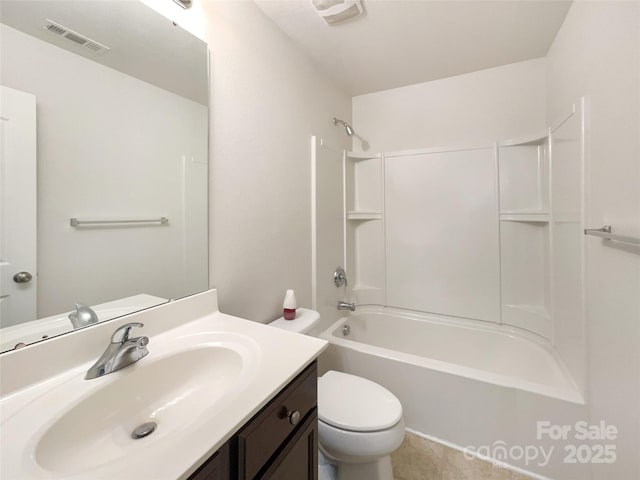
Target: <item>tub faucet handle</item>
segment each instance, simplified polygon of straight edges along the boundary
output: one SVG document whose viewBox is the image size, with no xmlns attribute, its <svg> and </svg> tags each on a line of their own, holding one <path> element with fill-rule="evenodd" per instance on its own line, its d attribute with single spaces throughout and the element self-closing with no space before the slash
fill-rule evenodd
<svg viewBox="0 0 640 480">
<path fill-rule="evenodd" d="M 348 286 L 347 282 L 347 278 L 345 270 L 340 266 L 338 267 L 337 267 L 334 273 L 334 283 L 337 288 L 344 286 Z"/>
</svg>

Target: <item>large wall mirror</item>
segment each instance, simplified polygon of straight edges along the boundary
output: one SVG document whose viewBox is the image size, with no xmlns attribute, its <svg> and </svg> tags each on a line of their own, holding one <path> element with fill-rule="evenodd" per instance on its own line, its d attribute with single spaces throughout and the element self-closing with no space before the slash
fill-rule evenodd
<svg viewBox="0 0 640 480">
<path fill-rule="evenodd" d="M 0 351 L 4 351 L 208 289 L 207 163 L 208 155 L 208 45 L 138 1 L 69 1 L 0 0 L 1 109 L 0 248 Z"/>
</svg>

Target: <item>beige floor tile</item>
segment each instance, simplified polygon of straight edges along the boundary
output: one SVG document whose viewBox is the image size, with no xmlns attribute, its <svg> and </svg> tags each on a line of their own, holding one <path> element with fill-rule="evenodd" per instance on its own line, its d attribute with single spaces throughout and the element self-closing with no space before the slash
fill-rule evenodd
<svg viewBox="0 0 640 480">
<path fill-rule="evenodd" d="M 475 459 L 471 460 L 465 458 L 463 453 L 435 442 L 430 441 L 414 435 L 406 434 L 403 443 L 399 449 L 392 454 L 393 469 L 395 480 L 530 480 L 529 477 L 504 469 L 495 466 L 490 463 Z"/>
</svg>

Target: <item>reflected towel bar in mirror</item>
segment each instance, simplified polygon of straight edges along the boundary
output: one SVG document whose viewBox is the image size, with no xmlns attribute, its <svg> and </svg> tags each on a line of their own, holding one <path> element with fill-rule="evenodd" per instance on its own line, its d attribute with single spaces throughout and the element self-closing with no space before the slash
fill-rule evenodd
<svg viewBox="0 0 640 480">
<path fill-rule="evenodd" d="M 605 239 L 633 245 L 640 245 L 640 238 L 637 238 L 623 235 L 613 234 L 611 225 L 607 225 L 597 229 L 585 229 L 584 232 L 585 235 L 591 235 L 600 237 Z"/>
<path fill-rule="evenodd" d="M 159 217 L 161 218 L 147 219 L 131 219 L 109 220 L 80 220 L 76 218 L 70 218 L 70 227 L 94 226 L 105 225 L 103 226 L 129 224 L 157 224 L 164 225 L 169 223 L 169 219 L 166 217 Z"/>
</svg>

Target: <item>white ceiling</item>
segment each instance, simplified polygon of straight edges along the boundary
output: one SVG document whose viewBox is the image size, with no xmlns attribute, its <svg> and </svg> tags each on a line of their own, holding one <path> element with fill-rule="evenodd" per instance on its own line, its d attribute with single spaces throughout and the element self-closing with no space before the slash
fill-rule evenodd
<svg viewBox="0 0 640 480">
<path fill-rule="evenodd" d="M 331 28 L 315 12 L 311 0 L 254 0 L 266 15 L 353 95 L 363 94 L 452 76 L 488 68 L 545 56 L 571 4 L 571 0 L 504 0 L 494 1 L 472 0 L 461 1 L 455 0 L 363 0 L 366 15 Z"/>
<path fill-rule="evenodd" d="M 135 1 L 105 0 L 99 1 L 77 0 L 0 0 L 1 22 L 21 31 L 74 53 L 200 103 L 208 105 L 208 52 L 206 44 L 186 31 L 173 25 L 171 21 L 142 3 Z M 47 19 L 51 20 L 109 47 L 110 51 L 99 55 L 46 31 L 43 27 Z"/>
</svg>

